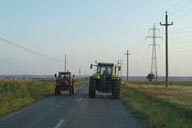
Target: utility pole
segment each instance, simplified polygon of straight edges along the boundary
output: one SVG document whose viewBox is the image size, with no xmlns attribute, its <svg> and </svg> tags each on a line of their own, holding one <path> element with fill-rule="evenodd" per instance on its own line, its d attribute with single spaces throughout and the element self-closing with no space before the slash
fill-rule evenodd
<svg viewBox="0 0 192 128">
<path fill-rule="evenodd" d="M 81 67 L 79 67 L 79 79 L 81 79 Z"/>
<path fill-rule="evenodd" d="M 168 24 L 168 16 L 166 11 L 165 13 L 165 24 L 162 24 L 160 21 L 160 25 L 163 26 L 165 26 L 165 41 L 166 49 L 165 47 L 166 55 L 165 59 L 166 57 L 166 87 L 170 86 L 169 85 L 169 80 L 168 67 L 168 26 L 173 25 L 173 21 L 171 24 Z"/>
<path fill-rule="evenodd" d="M 122 60 L 120 58 L 120 77 L 122 77 Z"/>
<path fill-rule="evenodd" d="M 65 63 L 64 70 L 66 73 L 66 57 L 67 55 L 65 53 Z"/>
<path fill-rule="evenodd" d="M 129 69 L 129 55 L 131 55 L 127 49 L 127 53 L 124 54 L 127 56 L 127 80 L 128 82 L 129 71 L 128 73 Z"/>
<path fill-rule="evenodd" d="M 153 43 L 151 44 L 152 48 L 152 53 L 151 68 L 151 74 L 155 74 L 155 78 L 157 82 L 158 81 L 158 77 L 157 64 L 156 50 L 156 46 L 159 46 L 159 44 L 156 44 L 156 38 L 163 38 L 161 36 L 157 36 L 156 33 L 157 29 L 158 31 L 159 29 L 155 27 L 155 23 L 152 28 L 148 29 L 151 31 L 152 30 L 153 31 L 153 35 L 151 36 L 146 36 L 146 38 L 152 38 L 153 39 Z"/>
<path fill-rule="evenodd" d="M 119 71 L 120 65 L 120 61 L 118 60 L 117 65 L 118 77 L 119 75 Z"/>
</svg>

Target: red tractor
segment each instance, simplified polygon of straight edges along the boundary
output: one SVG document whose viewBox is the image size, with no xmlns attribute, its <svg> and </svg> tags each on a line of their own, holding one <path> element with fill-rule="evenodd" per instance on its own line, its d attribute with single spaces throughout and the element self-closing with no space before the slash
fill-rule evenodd
<svg viewBox="0 0 192 128">
<path fill-rule="evenodd" d="M 74 74 L 72 79 L 71 74 L 71 72 L 59 72 L 58 77 L 56 73 L 55 75 L 56 80 L 55 91 L 55 96 L 60 95 L 61 93 L 61 91 L 69 91 L 69 94 L 70 96 L 74 94 Z"/>
</svg>

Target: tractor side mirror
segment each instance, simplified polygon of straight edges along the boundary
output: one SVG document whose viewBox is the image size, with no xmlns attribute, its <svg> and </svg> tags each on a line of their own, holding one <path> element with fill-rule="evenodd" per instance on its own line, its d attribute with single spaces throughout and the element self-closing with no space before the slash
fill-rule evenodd
<svg viewBox="0 0 192 128">
<path fill-rule="evenodd" d="M 94 68 L 93 67 L 92 63 L 90 66 L 90 69 Z"/>
<path fill-rule="evenodd" d="M 54 74 L 55 79 L 57 76 L 57 74 Z"/>
<path fill-rule="evenodd" d="M 118 71 L 121 71 L 121 66 L 119 66 L 118 69 Z"/>
<path fill-rule="evenodd" d="M 75 78 L 75 75 L 72 75 L 73 78 Z"/>
</svg>

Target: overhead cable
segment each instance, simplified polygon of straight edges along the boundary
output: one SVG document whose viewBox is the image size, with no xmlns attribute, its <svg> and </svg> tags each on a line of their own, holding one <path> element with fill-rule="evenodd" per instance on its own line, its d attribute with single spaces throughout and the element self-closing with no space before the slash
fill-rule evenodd
<svg viewBox="0 0 192 128">
<path fill-rule="evenodd" d="M 14 42 L 10 41 L 7 39 L 0 37 L 0 40 L 3 42 L 18 48 L 25 50 L 27 52 L 40 56 L 48 59 L 54 61 L 62 63 L 64 63 L 64 61 L 62 60 L 51 57 L 44 54 L 31 49 L 23 46 Z"/>
</svg>

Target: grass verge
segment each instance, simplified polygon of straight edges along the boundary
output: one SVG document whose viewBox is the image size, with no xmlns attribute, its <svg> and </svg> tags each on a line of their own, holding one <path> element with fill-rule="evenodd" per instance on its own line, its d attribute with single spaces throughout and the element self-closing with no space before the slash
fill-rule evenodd
<svg viewBox="0 0 192 128">
<path fill-rule="evenodd" d="M 55 82 L 56 81 L 49 81 L 31 80 L 0 80 L 0 116 L 4 115 L 5 113 L 13 111 L 18 109 L 23 106 L 37 101 L 43 98 L 54 94 Z M 80 80 L 81 81 L 75 81 L 75 85 L 76 87 L 87 82 L 88 81 L 84 81 Z"/>
<path fill-rule="evenodd" d="M 47 81 L 29 80 L 0 80 L 0 116 L 8 112 L 19 109 L 20 107 L 30 103 L 35 102 L 44 97 L 52 95 L 54 90 L 54 81 Z"/>
<path fill-rule="evenodd" d="M 144 83 L 130 82 L 129 84 L 125 83 L 122 85 L 121 98 L 122 101 L 125 106 L 139 117 L 143 119 L 147 120 L 146 127 L 157 128 L 191 128 L 192 126 L 192 105 L 191 101 L 192 95 L 192 89 L 189 85 L 183 86 L 179 85 L 176 81 L 176 84 L 171 86 L 167 88 L 161 85 L 155 85 Z"/>
</svg>

